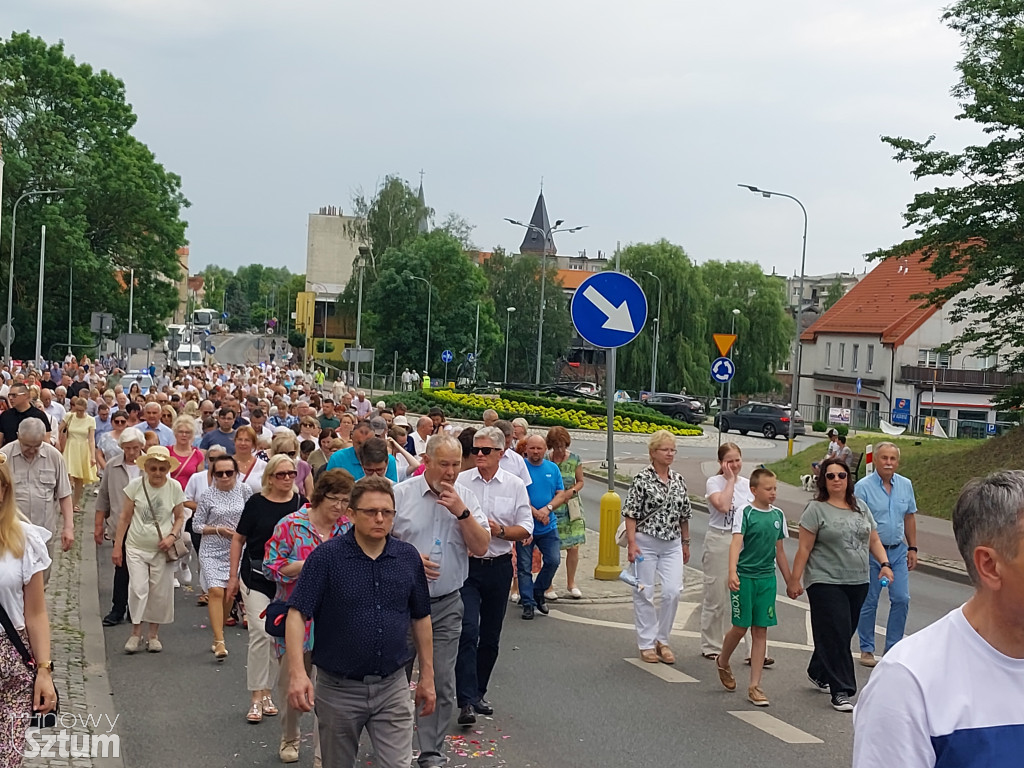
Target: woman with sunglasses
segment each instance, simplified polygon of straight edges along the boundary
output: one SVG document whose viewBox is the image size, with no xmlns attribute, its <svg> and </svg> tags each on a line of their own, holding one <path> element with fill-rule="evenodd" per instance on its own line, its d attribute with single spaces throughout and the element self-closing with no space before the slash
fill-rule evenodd
<svg viewBox="0 0 1024 768">
<path fill-rule="evenodd" d="M 111 417 L 111 429 L 103 434 L 98 442 L 97 460 L 101 470 L 106 468 L 107 462 L 121 454 L 120 439 L 121 435 L 128 425 L 128 414 L 122 410 L 116 410 Z"/>
<path fill-rule="evenodd" d="M 226 596 L 230 601 L 239 590 L 239 573 L 241 577 L 241 590 L 250 620 L 248 624 L 249 642 L 247 661 L 247 684 L 251 694 L 251 703 L 245 719 L 251 723 L 260 723 L 264 716 L 278 715 L 278 709 L 270 696 L 278 673 L 272 642 L 260 617 L 276 593 L 276 584 L 264 575 L 264 563 L 267 545 L 281 519 L 301 508 L 307 501 L 295 488 L 296 461 L 285 453 L 272 456 L 263 473 L 261 492 L 252 496 L 246 503 L 231 543 L 230 576 Z"/>
<path fill-rule="evenodd" d="M 246 503 L 252 495 L 251 487 L 239 480 L 237 463 L 233 457 L 225 455 L 210 460 L 213 485 L 202 493 L 192 520 L 192 530 L 203 537 L 200 549 L 201 584 L 208 597 L 208 609 L 214 641 L 212 651 L 219 662 L 228 655 L 224 640 L 225 617 L 229 614 L 231 606 L 226 597 L 226 589 L 230 578 L 231 544 L 238 523 Z"/>
<path fill-rule="evenodd" d="M 278 523 L 267 548 L 264 570 L 277 584 L 276 600 L 287 601 L 293 591 L 306 560 L 314 549 L 323 542 L 347 532 L 352 524 L 344 514 L 348 508 L 354 480 L 346 470 L 337 469 L 324 472 L 317 481 L 309 505 L 287 516 Z M 282 733 L 279 756 L 283 763 L 297 762 L 299 758 L 300 730 L 299 725 L 300 711 L 287 704 L 282 721 Z M 275 651 L 280 663 L 279 678 L 279 698 L 286 702 L 289 683 L 288 666 L 284 656 L 285 648 L 283 639 L 274 638 Z M 314 680 L 311 657 L 313 638 L 311 622 L 307 620 L 304 643 L 304 660 L 307 674 Z M 319 730 L 314 718 L 313 732 L 314 764 L 320 763 Z"/>
<path fill-rule="evenodd" d="M 308 461 L 310 465 L 313 475 L 317 476 L 326 465 L 334 449 L 335 433 L 333 429 L 322 429 L 318 439 L 318 448 L 310 454 Z"/>
<path fill-rule="evenodd" d="M 850 644 L 858 625 L 861 607 L 868 593 L 870 573 L 868 551 L 882 563 L 880 578 L 893 579 L 893 573 L 876 530 L 876 524 L 866 504 L 854 496 L 854 480 L 843 461 L 831 456 L 821 463 L 817 480 L 818 493 L 815 500 L 809 502 L 800 519 L 799 543 L 787 592 L 792 599 L 801 594 L 801 578 L 807 591 L 814 648 L 807 672 L 811 681 L 821 692 L 830 692 L 832 708 L 842 712 L 852 712 L 854 707 L 850 699 L 858 690 Z"/>
<path fill-rule="evenodd" d="M 312 470 L 308 462 L 303 460 L 300 455 L 299 438 L 283 430 L 280 434 L 276 434 L 271 443 L 271 456 L 278 455 L 285 455 L 293 460 L 297 474 L 295 484 L 300 493 L 308 498 L 312 494 L 313 486 Z"/>
<path fill-rule="evenodd" d="M 310 440 L 316 443 L 321 431 L 321 427 L 315 418 L 307 416 L 301 419 L 299 424 L 300 428 L 298 435 L 298 441 Z"/>
</svg>

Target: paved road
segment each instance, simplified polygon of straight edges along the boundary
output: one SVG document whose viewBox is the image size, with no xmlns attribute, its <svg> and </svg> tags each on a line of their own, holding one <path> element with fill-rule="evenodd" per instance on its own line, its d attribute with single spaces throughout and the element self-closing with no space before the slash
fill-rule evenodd
<svg viewBox="0 0 1024 768">
<path fill-rule="evenodd" d="M 725 768 L 748 763 L 754 754 L 761 765 L 813 766 L 850 764 L 852 741 L 852 718 L 829 709 L 828 699 L 810 688 L 803 675 L 809 653 L 806 601 L 779 598 L 780 626 L 770 632 L 771 651 L 779 663 L 766 674 L 764 686 L 773 703 L 767 711 L 757 711 L 741 693 L 728 694 L 720 687 L 712 665 L 699 656 L 696 635 L 699 624 L 699 572 L 687 570 L 687 589 L 677 618 L 677 667 L 635 664 L 636 649 L 630 604 L 619 602 L 581 605 L 561 600 L 549 616 L 523 623 L 517 608 L 510 605 L 491 697 L 497 709 L 495 717 L 466 730 L 453 724 L 452 766 L 562 768 L 639 764 L 666 768 L 694 762 Z M 121 650 L 129 629 L 123 626 L 105 630 L 111 683 L 121 720 L 123 751 L 127 766 L 231 766 L 276 764 L 280 724 L 271 718 L 256 726 L 243 722 L 248 699 L 245 687 L 245 632 L 239 628 L 226 630 L 230 658 L 220 666 L 212 659 L 205 609 L 194 606 L 194 593 L 184 588 L 176 593 L 176 622 L 161 632 L 166 651 L 159 655 L 125 656 Z M 913 573 L 909 630 L 917 631 L 966 599 L 969 592 L 964 586 Z M 108 607 L 111 573 L 108 545 L 98 553 L 101 607 Z M 601 485 L 589 482 L 583 493 L 589 527 L 596 527 Z M 692 524 L 693 564 L 697 565 L 707 517 L 697 514 Z M 307 741 L 300 765 L 312 764 Z M 742 685 L 746 670 L 738 662 L 734 667 Z M 864 681 L 868 670 L 857 667 Z M 793 744 L 783 739 L 811 741 Z"/>
</svg>

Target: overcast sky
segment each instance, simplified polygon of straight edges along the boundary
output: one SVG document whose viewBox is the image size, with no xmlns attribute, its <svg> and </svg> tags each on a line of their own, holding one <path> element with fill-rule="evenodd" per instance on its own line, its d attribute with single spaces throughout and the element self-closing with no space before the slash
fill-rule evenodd
<svg viewBox="0 0 1024 768">
<path fill-rule="evenodd" d="M 901 215 L 918 185 L 879 140 L 880 135 L 937 136 L 939 145 L 955 149 L 977 137 L 973 127 L 953 120 L 958 108 L 948 93 L 955 81 L 960 39 L 939 23 L 942 5 L 928 0 L 674 2 L 670 0 L 529 0 L 512 4 L 469 0 L 346 2 L 321 0 L 4 0 L 3 33 L 28 30 L 52 42 L 63 39 L 68 52 L 123 79 L 138 118 L 136 134 L 184 182 L 193 272 L 212 262 L 232 268 L 254 262 L 304 270 L 307 214 L 326 204 L 349 210 L 354 190 L 372 190 L 390 172 L 416 183 L 424 169 L 426 198 L 440 219 L 454 210 L 474 224 L 476 246 L 517 248 L 523 234 L 502 218 L 529 219 L 542 178 L 551 219 L 589 228 L 556 238 L 561 253 L 612 251 L 615 245 L 666 238 L 683 246 L 695 260 L 756 260 L 768 271 L 792 273 L 799 268 L 802 214 L 790 200 L 760 198 L 735 186 L 742 181 L 801 197 L 809 212 L 808 274 L 864 268 L 863 254 L 906 238 Z"/>
</svg>

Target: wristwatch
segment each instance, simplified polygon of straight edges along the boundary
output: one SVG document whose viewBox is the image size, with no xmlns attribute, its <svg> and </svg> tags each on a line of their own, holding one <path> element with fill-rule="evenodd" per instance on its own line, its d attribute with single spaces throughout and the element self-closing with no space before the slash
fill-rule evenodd
<svg viewBox="0 0 1024 768">
<path fill-rule="evenodd" d="M 43 662 L 37 662 L 37 669 L 45 669 L 51 672 L 55 671 L 54 670 L 54 662 L 50 660 Z"/>
<path fill-rule="evenodd" d="M 880 568 L 888 568 L 892 571 L 892 565 L 888 562 L 883 562 L 885 563 L 881 563 Z"/>
<path fill-rule="evenodd" d="M 471 515 L 470 511 L 467 507 L 462 513 L 458 515 L 456 519 L 460 521 L 466 519 Z"/>
<path fill-rule="evenodd" d="M 498 535 L 499 539 L 504 539 L 505 537 L 505 528 L 502 524 L 502 526 L 500 526 L 500 531 Z"/>
<path fill-rule="evenodd" d="M 546 505 L 546 508 L 549 512 L 553 511 L 553 508 L 551 504 L 547 504 L 549 505 Z"/>
</svg>

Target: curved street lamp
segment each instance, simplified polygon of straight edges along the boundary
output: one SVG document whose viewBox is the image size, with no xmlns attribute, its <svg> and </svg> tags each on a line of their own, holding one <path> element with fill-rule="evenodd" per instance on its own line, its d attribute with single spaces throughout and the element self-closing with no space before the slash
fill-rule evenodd
<svg viewBox="0 0 1024 768">
<path fill-rule="evenodd" d="M 796 324 L 796 343 L 794 353 L 794 374 L 790 407 L 791 409 L 788 434 L 788 457 L 793 455 L 795 417 L 799 406 L 799 395 L 802 359 L 801 326 L 802 310 L 805 279 L 805 270 L 808 218 L 807 211 L 803 203 L 795 196 L 781 192 L 764 190 L 752 185 L 737 184 L 751 192 L 761 194 L 763 198 L 780 197 L 794 201 L 799 205 L 803 214 L 803 233 L 799 292 L 795 314 Z"/>
<path fill-rule="evenodd" d="M 426 278 L 410 275 L 414 279 L 424 282 L 428 287 L 428 311 L 427 316 L 426 339 L 424 373 L 429 372 L 429 359 L 430 337 L 431 313 L 432 287 L 432 283 Z"/>
<path fill-rule="evenodd" d="M 652 357 L 651 386 L 651 393 L 656 392 L 656 383 L 658 355 L 660 340 L 660 325 L 662 301 L 662 282 L 660 278 L 652 272 L 645 270 L 645 273 L 654 278 L 658 284 L 658 308 L 657 315 L 654 322 L 655 328 Z"/>
<path fill-rule="evenodd" d="M 508 368 L 509 344 L 510 333 L 509 335 L 511 314 L 516 311 L 516 307 L 507 307 L 506 339 L 505 366 L 504 373 L 504 383 L 508 383 Z"/>
<path fill-rule="evenodd" d="M 545 286 L 547 249 L 547 245 L 552 234 L 561 232 L 570 233 L 575 233 L 587 227 L 583 225 L 569 228 L 560 228 L 565 220 L 557 220 L 554 225 L 546 231 L 532 224 L 528 224 L 506 217 L 505 221 L 517 226 L 539 233 L 543 240 L 543 251 L 541 255 L 541 269 L 540 282 L 541 286 L 540 307 L 537 347 L 537 357 L 535 377 L 535 384 L 539 386 L 541 377 L 541 361 L 542 343 L 545 303 Z"/>
</svg>

